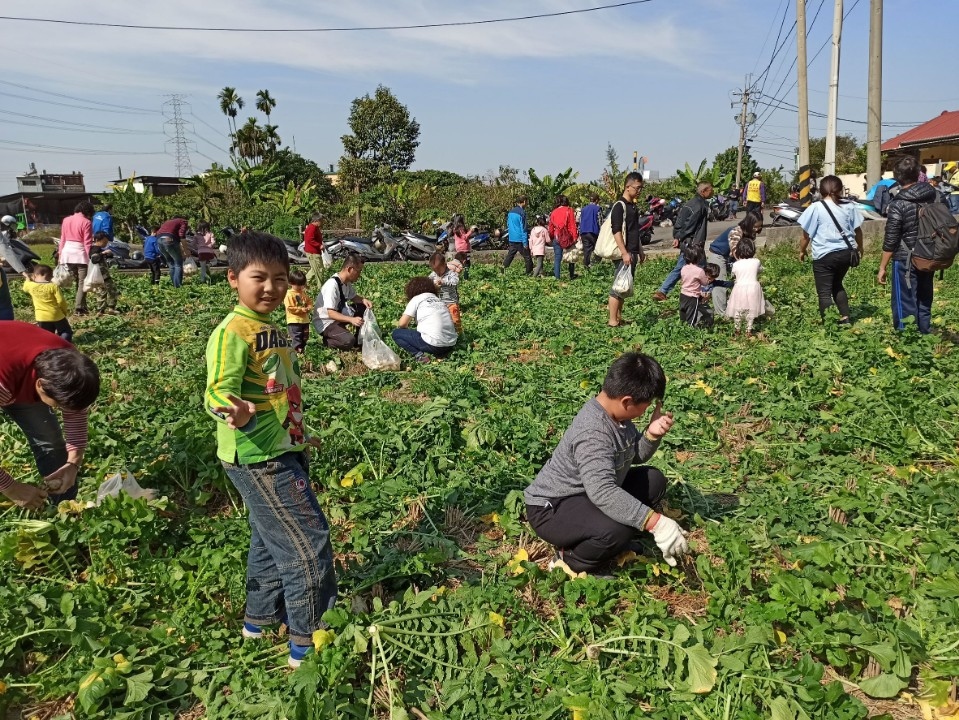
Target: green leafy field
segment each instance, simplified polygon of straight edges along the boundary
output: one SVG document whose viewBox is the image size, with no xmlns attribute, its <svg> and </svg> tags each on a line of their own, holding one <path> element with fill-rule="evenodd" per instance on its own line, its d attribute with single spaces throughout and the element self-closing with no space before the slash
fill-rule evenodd
<svg viewBox="0 0 959 720">
<path fill-rule="evenodd" d="M 776 718 L 921 717 L 916 698 L 944 706 L 959 670 L 959 489 L 956 453 L 959 351 L 943 337 L 891 333 L 887 297 L 874 283 L 876 259 L 869 256 L 849 284 L 859 322 L 850 330 L 818 324 L 811 270 L 783 253 L 766 259 L 765 291 L 779 312 L 758 338 L 735 338 L 724 324 L 711 334 L 679 325 L 676 296 L 662 306 L 647 298 L 672 261 L 658 260 L 640 269 L 638 296 L 627 302 L 625 317 L 636 323 L 616 331 L 604 327 L 609 264 L 572 283 L 526 279 L 515 266 L 505 282 L 494 266 L 478 266 L 462 290 L 467 342 L 446 361 L 395 373 L 369 373 L 353 358 L 329 373 L 330 353 L 311 340 L 304 383 L 308 419 L 324 443 L 310 470 L 334 531 L 342 600 L 328 616 L 334 635 L 317 636 L 321 651 L 294 674 L 285 669 L 286 639 L 240 640 L 248 530 L 241 503 L 216 462 L 212 422 L 202 411 L 205 339 L 233 304 L 227 283 L 154 291 L 144 277 L 120 278 L 125 317 L 78 321 L 77 343 L 98 360 L 105 382 L 92 422 L 81 500 L 91 499 L 101 479 L 125 467 L 166 498 L 149 504 L 124 497 L 87 510 L 76 504 L 37 520 L 7 506 L 0 515 L 0 708 L 22 708 L 25 717 L 166 718 Z M 669 376 L 666 404 L 678 421 L 654 461 L 671 479 L 668 506 L 693 533 L 694 556 L 677 570 L 661 563 L 655 548 L 626 564 L 616 581 L 576 580 L 544 569 L 550 553 L 523 521 L 522 492 L 584 401 L 597 392 L 611 359 L 638 347 L 658 358 Z M 359 289 L 374 300 L 383 327 L 401 314 L 403 281 L 422 268 L 369 265 Z M 0 421 L 0 454 L 24 478 L 33 470 L 22 434 Z M 936 323 L 959 328 L 959 294 L 952 271 L 937 286 Z"/>
</svg>

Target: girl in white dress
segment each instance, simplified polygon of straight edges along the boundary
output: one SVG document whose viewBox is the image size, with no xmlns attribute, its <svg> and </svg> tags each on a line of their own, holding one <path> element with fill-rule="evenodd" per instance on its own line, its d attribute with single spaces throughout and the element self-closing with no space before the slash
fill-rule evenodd
<svg viewBox="0 0 959 720">
<path fill-rule="evenodd" d="M 735 254 L 737 258 L 732 267 L 735 283 L 727 301 L 726 316 L 734 321 L 737 332 L 743 327 L 749 334 L 756 318 L 773 315 L 773 307 L 766 302 L 758 277 L 762 269 L 760 261 L 755 256 L 755 243 L 749 238 L 744 237 L 737 246 Z"/>
</svg>

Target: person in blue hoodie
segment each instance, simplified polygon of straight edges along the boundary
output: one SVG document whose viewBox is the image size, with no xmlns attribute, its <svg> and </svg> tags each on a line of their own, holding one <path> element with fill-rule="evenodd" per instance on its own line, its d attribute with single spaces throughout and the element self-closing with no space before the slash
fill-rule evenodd
<svg viewBox="0 0 959 720">
<path fill-rule="evenodd" d="M 508 249 L 504 262 L 504 271 L 508 268 L 517 252 L 522 255 L 525 263 L 525 273 L 528 277 L 533 271 L 533 264 L 529 246 L 526 221 L 526 213 L 525 209 L 528 201 L 525 195 L 517 198 L 515 207 L 509 211 L 507 218 L 507 229 L 509 237 Z"/>
<path fill-rule="evenodd" d="M 600 229 L 601 219 L 601 212 L 598 194 L 594 193 L 590 197 L 590 202 L 581 209 L 579 223 L 580 236 L 583 246 L 583 261 L 584 267 L 589 268 Z"/>
<path fill-rule="evenodd" d="M 94 236 L 100 231 L 106 234 L 110 242 L 114 242 L 114 228 L 113 219 L 111 214 L 112 210 L 112 204 L 107 204 L 92 216 L 92 231 Z"/>
<path fill-rule="evenodd" d="M 162 256 L 156 234 L 160 226 L 153 226 L 151 235 L 145 238 L 143 251 L 145 260 L 151 272 L 151 284 L 156 285 L 160 283 L 161 269 L 161 260 Z"/>
</svg>

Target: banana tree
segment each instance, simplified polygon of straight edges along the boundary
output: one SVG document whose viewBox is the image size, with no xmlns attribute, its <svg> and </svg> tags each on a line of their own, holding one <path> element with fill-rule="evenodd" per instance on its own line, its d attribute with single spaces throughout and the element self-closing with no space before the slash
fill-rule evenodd
<svg viewBox="0 0 959 720">
<path fill-rule="evenodd" d="M 707 159 L 704 159 L 695 173 L 687 162 L 683 170 L 677 170 L 677 179 L 685 196 L 692 196 L 696 191 L 697 186 L 703 182 L 710 182 L 717 192 L 724 192 L 728 190 L 731 183 L 731 174 L 721 172 L 722 168 L 716 165 L 706 170 Z"/>
<path fill-rule="evenodd" d="M 578 175 L 571 167 L 554 177 L 547 175 L 539 177 L 533 168 L 529 168 L 528 174 L 530 183 L 529 196 L 529 207 L 534 214 L 548 214 L 553 208 L 556 196 L 563 194 L 575 184 L 575 179 Z"/>
<path fill-rule="evenodd" d="M 124 184 L 113 186 L 113 192 L 104 197 L 104 201 L 113 204 L 113 216 L 123 222 L 130 240 L 136 240 L 137 236 L 134 229 L 135 225 L 147 222 L 154 206 L 154 197 L 152 191 L 148 188 L 144 188 L 142 192 L 138 192 L 132 180 L 127 180 Z"/>
</svg>

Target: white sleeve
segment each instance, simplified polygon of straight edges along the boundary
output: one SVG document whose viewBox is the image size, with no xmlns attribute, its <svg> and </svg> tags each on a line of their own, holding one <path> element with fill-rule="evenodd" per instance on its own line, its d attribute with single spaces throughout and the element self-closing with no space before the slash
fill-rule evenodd
<svg viewBox="0 0 959 720">
<path fill-rule="evenodd" d="M 339 303 L 338 290 L 335 280 L 331 279 L 322 285 L 316 305 L 317 315 L 322 318 L 329 318 L 328 310 L 335 310 Z"/>
<path fill-rule="evenodd" d="M 416 317 L 416 312 L 420 304 L 420 300 L 419 295 L 409 301 L 402 314 L 415 319 Z"/>
</svg>

